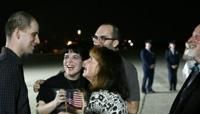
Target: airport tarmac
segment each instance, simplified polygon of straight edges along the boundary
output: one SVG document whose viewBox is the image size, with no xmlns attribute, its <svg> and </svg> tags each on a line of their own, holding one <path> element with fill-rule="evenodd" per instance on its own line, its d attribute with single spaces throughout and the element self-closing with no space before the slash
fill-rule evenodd
<svg viewBox="0 0 200 114">
<path fill-rule="evenodd" d="M 181 60 L 180 66 L 178 72 L 178 78 L 177 91 L 175 92 L 170 92 L 169 89 L 166 63 L 162 56 L 158 57 L 157 57 L 155 73 L 154 79 L 153 88 L 156 92 L 157 93 L 149 94 L 145 94 L 141 93 L 140 108 L 138 114 L 168 114 L 171 105 L 178 91 L 181 87 L 185 79 L 182 75 L 181 71 L 184 63 Z M 46 79 L 58 73 L 62 67 L 62 56 L 52 55 L 47 55 L 43 56 L 39 55 L 35 55 L 25 59 L 24 64 L 24 70 L 25 80 L 28 88 L 29 100 L 32 114 L 36 114 L 36 109 L 35 111 L 36 105 L 36 99 L 37 93 L 33 93 L 33 85 L 36 80 L 41 79 Z M 142 68 L 140 59 L 136 56 L 134 57 L 130 56 L 132 57 L 128 57 L 128 58 L 135 66 L 138 72 L 138 76 L 140 87 L 143 76 Z"/>
</svg>

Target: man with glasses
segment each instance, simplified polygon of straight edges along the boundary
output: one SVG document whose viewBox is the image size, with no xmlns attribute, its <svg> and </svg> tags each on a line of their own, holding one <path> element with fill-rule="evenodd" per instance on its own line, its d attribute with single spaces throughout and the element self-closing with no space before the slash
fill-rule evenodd
<svg viewBox="0 0 200 114">
<path fill-rule="evenodd" d="M 140 97 L 139 86 L 137 74 L 137 71 L 134 65 L 129 62 L 123 58 L 124 65 L 126 74 L 126 77 L 125 77 L 127 80 L 129 92 L 129 98 L 125 100 L 127 101 L 129 114 L 136 114 L 139 108 L 139 103 Z M 119 29 L 115 26 L 111 24 L 102 24 L 97 30 L 95 34 L 92 38 L 93 42 L 94 45 L 99 46 L 103 46 L 108 48 L 114 51 L 118 51 L 119 49 L 120 38 L 119 35 Z"/>
<path fill-rule="evenodd" d="M 99 44 L 96 45 L 103 45 L 101 46 L 105 45 L 105 46 L 109 48 L 110 46 L 111 43 L 112 45 L 112 41 L 117 40 L 119 39 L 113 38 L 109 38 L 105 36 L 101 36 L 99 37 L 95 35 L 93 36 L 92 37 L 94 43 L 96 39 L 96 41 L 99 41 Z M 111 48 L 113 48 L 112 46 Z M 108 40 L 108 41 L 107 42 L 107 40 Z M 104 44 L 104 43 L 105 43 L 106 44 Z M 96 44 L 94 44 L 94 45 L 95 45 Z"/>
<path fill-rule="evenodd" d="M 128 108 L 129 114 L 135 114 L 138 112 L 139 106 L 140 97 L 139 84 L 138 80 L 137 71 L 134 65 L 129 62 L 123 58 L 124 65 L 126 74 L 127 84 L 128 82 L 129 95 L 128 99 L 126 99 L 128 106 Z M 115 26 L 111 24 L 102 24 L 97 30 L 94 36 L 92 37 L 93 43 L 96 46 L 103 46 L 108 48 L 114 51 L 118 51 L 119 49 L 120 38 L 119 35 L 119 29 Z M 40 85 L 39 83 L 35 83 L 34 86 L 34 88 L 37 92 L 40 87 Z"/>
</svg>

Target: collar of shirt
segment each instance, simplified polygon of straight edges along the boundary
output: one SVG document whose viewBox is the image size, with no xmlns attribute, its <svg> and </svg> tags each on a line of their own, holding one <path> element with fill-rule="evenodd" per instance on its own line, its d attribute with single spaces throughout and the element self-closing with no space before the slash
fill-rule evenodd
<svg viewBox="0 0 200 114">
<path fill-rule="evenodd" d="M 197 66 L 199 70 L 200 73 L 200 64 L 197 65 Z"/>
<path fill-rule="evenodd" d="M 196 72 L 200 72 L 200 64 L 196 63 L 194 63 L 192 68 L 190 69 Z"/>
<path fill-rule="evenodd" d="M 173 53 L 171 54 L 175 54 L 175 49 L 170 49 L 170 51 Z"/>
<path fill-rule="evenodd" d="M 10 58 L 14 60 L 12 61 L 15 61 L 17 64 L 22 65 L 22 61 L 20 57 L 19 57 L 10 49 L 6 47 L 3 47 L 1 51 L 1 55 L 6 56 L 4 57 L 8 56 L 12 57 Z"/>
</svg>

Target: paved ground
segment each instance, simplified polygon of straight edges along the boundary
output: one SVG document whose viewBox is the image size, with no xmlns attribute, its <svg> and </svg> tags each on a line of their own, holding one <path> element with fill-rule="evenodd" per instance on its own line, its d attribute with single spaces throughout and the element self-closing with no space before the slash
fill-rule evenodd
<svg viewBox="0 0 200 114">
<path fill-rule="evenodd" d="M 168 112 L 173 101 L 177 93 L 178 92 L 169 92 L 168 82 L 167 75 L 167 71 L 165 62 L 162 57 L 157 57 L 157 59 L 154 84 L 153 87 L 156 92 L 155 94 L 148 94 L 146 95 L 141 93 L 141 98 L 139 114 L 168 114 Z M 35 99 L 37 94 L 32 91 L 33 83 L 38 79 L 45 79 L 57 73 L 62 67 L 62 62 L 61 58 L 63 57 L 49 56 L 42 57 L 40 56 L 34 56 L 33 58 L 25 59 L 24 71 L 25 73 L 25 80 L 27 84 L 28 88 L 30 102 L 32 114 L 36 114 L 35 107 L 36 104 Z M 136 67 L 138 71 L 139 81 L 141 86 L 141 82 L 143 74 L 141 67 L 141 63 L 137 56 L 130 59 L 131 61 Z M 177 89 L 179 90 L 183 83 L 184 79 L 181 74 L 181 70 L 183 65 L 183 63 L 181 63 L 179 68 L 178 75 L 178 85 Z M 30 60 L 32 61 L 30 63 L 29 59 Z"/>
<path fill-rule="evenodd" d="M 180 65 L 180 67 L 178 73 L 178 80 L 177 91 L 175 92 L 170 92 L 169 89 L 167 74 L 167 71 L 165 62 L 162 60 L 160 59 L 157 61 L 154 81 L 153 88 L 156 92 L 157 93 L 151 94 L 145 94 L 141 93 L 141 98 L 139 114 L 168 114 L 170 107 L 172 103 L 183 83 L 185 79 L 182 76 L 181 70 L 183 65 L 183 61 Z M 139 79 L 140 85 L 141 86 L 142 77 L 143 75 L 140 63 L 139 61 L 136 65 L 138 72 Z M 137 63 L 136 61 L 135 63 Z"/>
</svg>

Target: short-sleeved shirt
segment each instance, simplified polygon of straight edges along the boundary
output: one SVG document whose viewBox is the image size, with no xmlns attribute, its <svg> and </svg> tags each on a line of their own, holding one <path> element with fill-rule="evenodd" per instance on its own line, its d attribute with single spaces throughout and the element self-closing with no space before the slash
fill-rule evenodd
<svg viewBox="0 0 200 114">
<path fill-rule="evenodd" d="M 127 83 L 128 84 L 129 96 L 127 100 L 130 101 L 128 100 L 133 101 L 140 101 L 140 93 L 139 84 L 137 71 L 134 65 L 132 64 L 130 64 L 132 63 L 126 60 L 126 59 L 122 57 L 123 62 L 126 75 Z"/>
<path fill-rule="evenodd" d="M 73 104 L 73 96 L 74 96 L 72 92 L 75 92 L 77 90 L 82 90 L 82 89 L 86 91 L 88 90 L 88 86 L 89 82 L 84 78 L 82 76 L 77 80 L 70 80 L 64 77 L 64 72 L 62 72 L 46 80 L 41 86 L 41 88 L 37 97 L 37 103 L 40 100 L 45 101 L 43 102 L 48 103 L 55 99 L 56 93 L 57 90 L 63 89 L 67 91 L 67 96 L 65 96 L 70 98 L 66 100 L 68 100 L 67 103 L 71 104 L 69 105 Z M 70 109 L 66 109 L 64 106 L 64 103 L 63 103 L 54 110 L 51 114 L 56 114 L 61 111 L 66 111 L 66 110 L 70 112 Z"/>
<path fill-rule="evenodd" d="M 99 114 L 128 114 L 127 104 L 126 103 L 119 94 L 107 91 L 108 90 L 102 90 L 98 91 L 92 92 L 91 96 L 90 96 L 88 104 L 86 108 L 86 114 L 94 114 L 92 113 Z"/>
</svg>

